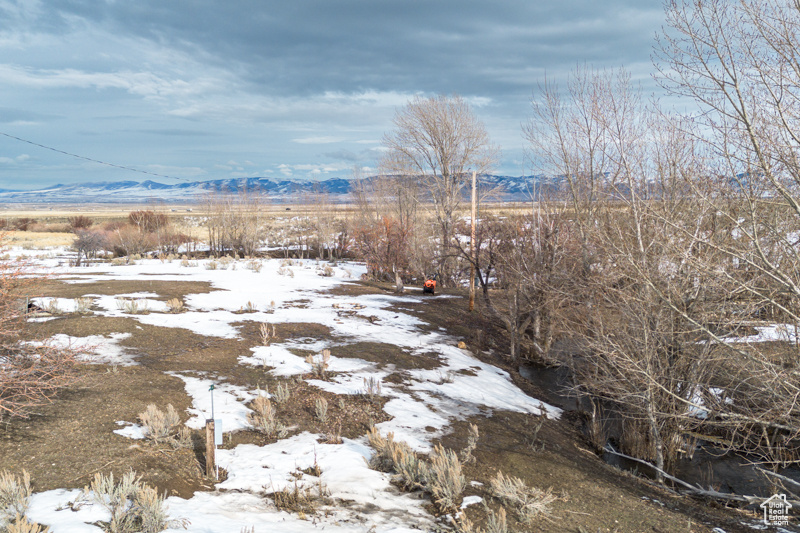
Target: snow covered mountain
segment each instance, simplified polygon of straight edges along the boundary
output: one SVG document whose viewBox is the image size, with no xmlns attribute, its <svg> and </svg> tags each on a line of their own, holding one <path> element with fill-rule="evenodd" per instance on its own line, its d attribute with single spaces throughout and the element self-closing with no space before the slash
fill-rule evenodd
<svg viewBox="0 0 800 533">
<path fill-rule="evenodd" d="M 280 203 L 301 203 L 312 194 L 327 193 L 333 202 L 347 202 L 352 199 L 350 194 L 353 182 L 347 179 L 337 178 L 317 182 L 286 180 L 278 181 L 260 177 L 208 181 L 186 182 L 170 185 L 149 180 L 141 182 L 133 181 L 95 182 L 75 184 L 59 184 L 39 190 L 16 190 L 0 189 L 0 203 L 137 203 L 151 201 L 170 203 L 188 203 L 201 202 L 211 193 L 232 193 L 243 190 L 256 191 L 266 195 L 270 201 Z M 557 187 L 558 182 L 534 176 L 524 176 L 516 177 L 485 175 L 480 178 L 482 187 L 492 188 L 498 186 L 503 190 L 497 195 L 498 199 L 506 201 L 526 201 L 546 188 Z"/>
</svg>

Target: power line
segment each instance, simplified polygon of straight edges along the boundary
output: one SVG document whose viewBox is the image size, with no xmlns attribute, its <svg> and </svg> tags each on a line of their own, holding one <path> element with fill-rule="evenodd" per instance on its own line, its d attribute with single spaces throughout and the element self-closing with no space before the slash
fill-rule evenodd
<svg viewBox="0 0 800 533">
<path fill-rule="evenodd" d="M 12 135 L 0 131 L 0 135 L 41 148 L 76 158 L 100 164 L 107 166 L 125 170 L 157 177 L 192 182 L 189 179 L 166 175 L 143 170 L 122 165 L 115 164 L 84 156 L 72 153 L 41 144 Z"/>
</svg>

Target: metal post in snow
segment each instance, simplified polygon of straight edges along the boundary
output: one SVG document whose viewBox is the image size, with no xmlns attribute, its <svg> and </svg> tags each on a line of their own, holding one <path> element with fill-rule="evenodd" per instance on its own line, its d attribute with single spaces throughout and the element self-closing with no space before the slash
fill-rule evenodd
<svg viewBox="0 0 800 533">
<path fill-rule="evenodd" d="M 214 416 L 214 397 L 213 392 L 215 388 L 214 384 L 211 384 L 209 389 L 211 396 L 211 417 L 212 421 L 215 417 Z"/>
</svg>

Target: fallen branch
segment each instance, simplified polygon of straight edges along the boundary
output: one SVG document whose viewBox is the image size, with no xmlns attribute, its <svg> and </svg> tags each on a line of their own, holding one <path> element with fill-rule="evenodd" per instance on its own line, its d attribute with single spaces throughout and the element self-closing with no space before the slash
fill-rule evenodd
<svg viewBox="0 0 800 533">
<path fill-rule="evenodd" d="M 757 466 L 753 467 L 764 474 L 775 477 L 782 480 L 790 483 L 796 486 L 800 486 L 800 481 L 798 481 L 782 475 Z"/>
<path fill-rule="evenodd" d="M 647 466 L 659 473 L 665 478 L 683 487 L 690 493 L 694 495 L 708 498 L 742 502 L 750 504 L 761 504 L 766 498 L 756 496 L 746 495 L 739 495 L 731 493 L 724 493 L 711 489 L 704 489 L 698 485 L 693 485 L 676 477 L 671 475 L 647 461 L 621 453 L 613 449 L 610 445 L 606 445 L 605 451 L 612 454 Z M 794 500 L 786 500 L 793 505 L 800 505 L 800 501 Z"/>
</svg>

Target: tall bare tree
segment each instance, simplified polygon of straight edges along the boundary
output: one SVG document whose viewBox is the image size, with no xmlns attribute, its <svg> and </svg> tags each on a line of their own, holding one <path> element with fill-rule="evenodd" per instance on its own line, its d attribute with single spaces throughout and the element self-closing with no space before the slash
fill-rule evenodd
<svg viewBox="0 0 800 533">
<path fill-rule="evenodd" d="M 442 281 L 447 284 L 453 282 L 454 269 L 449 258 L 455 215 L 462 201 L 462 191 L 470 171 L 485 173 L 495 164 L 499 150 L 491 143 L 484 126 L 474 114 L 469 104 L 460 96 L 440 96 L 431 97 L 417 97 L 395 113 L 393 131 L 384 136 L 383 143 L 387 150 L 379 165 L 383 173 L 418 181 L 418 198 L 431 203 L 440 229 L 440 273 Z"/>
</svg>

